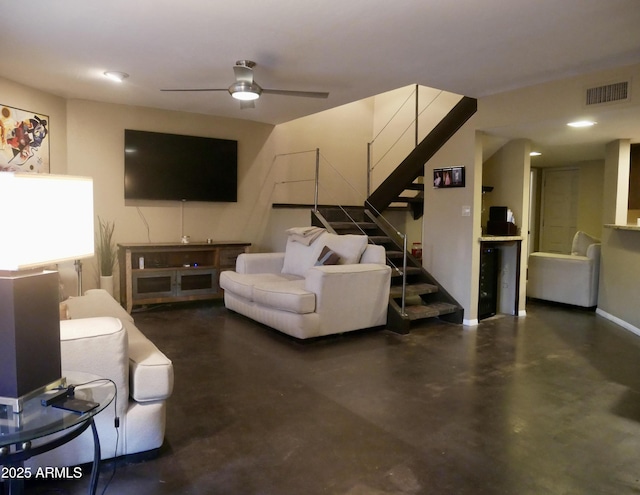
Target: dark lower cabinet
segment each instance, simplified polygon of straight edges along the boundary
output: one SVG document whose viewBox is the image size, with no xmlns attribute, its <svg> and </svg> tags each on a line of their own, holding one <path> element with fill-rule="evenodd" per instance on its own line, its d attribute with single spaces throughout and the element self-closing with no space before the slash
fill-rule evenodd
<svg viewBox="0 0 640 495">
<path fill-rule="evenodd" d="M 498 297 L 498 277 L 500 264 L 499 251 L 496 247 L 489 247 L 483 246 L 481 250 L 480 263 L 479 291 L 478 314 L 478 319 L 481 320 L 495 315 L 497 311 Z"/>
</svg>

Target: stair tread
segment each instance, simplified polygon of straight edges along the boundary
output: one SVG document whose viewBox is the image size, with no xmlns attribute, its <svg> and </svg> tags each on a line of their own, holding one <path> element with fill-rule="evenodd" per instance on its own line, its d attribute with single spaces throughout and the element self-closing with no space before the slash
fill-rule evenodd
<svg viewBox="0 0 640 495">
<path fill-rule="evenodd" d="M 369 240 L 374 244 L 382 244 L 391 242 L 391 238 L 387 236 L 368 236 Z"/>
<path fill-rule="evenodd" d="M 436 285 L 425 283 L 417 283 L 415 284 L 407 284 L 406 291 L 406 296 L 413 296 L 426 294 L 433 293 L 438 291 L 438 287 Z M 402 297 L 402 286 L 391 286 L 390 293 L 391 297 Z"/>
<path fill-rule="evenodd" d="M 335 229 L 354 228 L 360 228 L 364 230 L 369 230 L 377 228 L 376 224 L 372 222 L 361 222 L 339 221 L 330 221 L 331 226 Z"/>
<path fill-rule="evenodd" d="M 403 253 L 402 251 L 394 250 L 386 250 L 386 256 L 389 258 L 401 258 L 403 257 Z"/>
<path fill-rule="evenodd" d="M 405 306 L 405 312 L 410 320 L 414 320 L 434 317 L 455 312 L 459 309 L 456 305 L 444 302 L 436 302 L 432 303 L 428 303 L 420 305 Z"/>
<path fill-rule="evenodd" d="M 419 196 L 408 197 L 404 196 L 399 196 L 395 198 L 394 202 L 403 202 L 421 204 L 419 203 L 424 203 L 424 198 Z"/>
<path fill-rule="evenodd" d="M 423 270 L 419 267 L 407 267 L 407 275 L 419 273 L 423 272 L 421 271 Z M 392 277 L 402 276 L 402 271 L 400 268 L 396 268 L 392 267 Z"/>
</svg>

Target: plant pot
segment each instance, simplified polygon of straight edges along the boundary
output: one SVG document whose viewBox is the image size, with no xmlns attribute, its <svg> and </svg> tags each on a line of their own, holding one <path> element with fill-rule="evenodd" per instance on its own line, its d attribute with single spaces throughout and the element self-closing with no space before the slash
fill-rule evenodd
<svg viewBox="0 0 640 495">
<path fill-rule="evenodd" d="M 113 275 L 109 276 L 102 276 L 101 274 L 100 279 L 100 288 L 106 291 L 113 297 L 114 282 L 113 281 Z"/>
</svg>

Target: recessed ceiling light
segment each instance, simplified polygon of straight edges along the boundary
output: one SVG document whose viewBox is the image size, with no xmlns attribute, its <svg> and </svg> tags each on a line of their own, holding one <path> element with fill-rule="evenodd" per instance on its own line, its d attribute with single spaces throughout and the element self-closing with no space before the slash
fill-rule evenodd
<svg viewBox="0 0 640 495">
<path fill-rule="evenodd" d="M 105 77 L 106 77 L 116 82 L 121 82 L 125 79 L 129 77 L 129 74 L 119 71 L 108 71 L 104 72 Z"/>
<path fill-rule="evenodd" d="M 530 156 L 541 156 L 542 154 L 541 152 L 537 151 L 531 151 L 530 154 Z"/>
<path fill-rule="evenodd" d="M 584 120 L 580 121 L 571 122 L 567 124 L 568 126 L 577 128 L 584 127 L 588 127 L 592 126 L 596 124 L 597 123 L 593 121 Z"/>
</svg>

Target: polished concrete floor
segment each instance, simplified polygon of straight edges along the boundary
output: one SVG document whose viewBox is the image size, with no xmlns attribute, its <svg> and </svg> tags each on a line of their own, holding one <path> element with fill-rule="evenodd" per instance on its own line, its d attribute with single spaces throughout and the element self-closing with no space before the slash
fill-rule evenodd
<svg viewBox="0 0 640 495">
<path fill-rule="evenodd" d="M 166 443 L 155 460 L 118 466 L 106 494 L 345 495 L 490 494 L 624 495 L 640 493 L 640 338 L 590 312 L 531 302 L 525 318 L 501 316 L 484 321 L 475 329 L 435 322 L 413 328 L 411 334 L 402 337 L 382 329 L 300 343 L 225 310 L 221 304 L 168 306 L 134 314 L 139 328 L 172 359 L 175 367 L 175 391 L 168 404 Z M 80 480 L 26 486 L 29 494 L 78 494 L 86 490 L 88 476 Z M 99 489 L 103 490 L 113 465 L 104 465 Z"/>
</svg>

